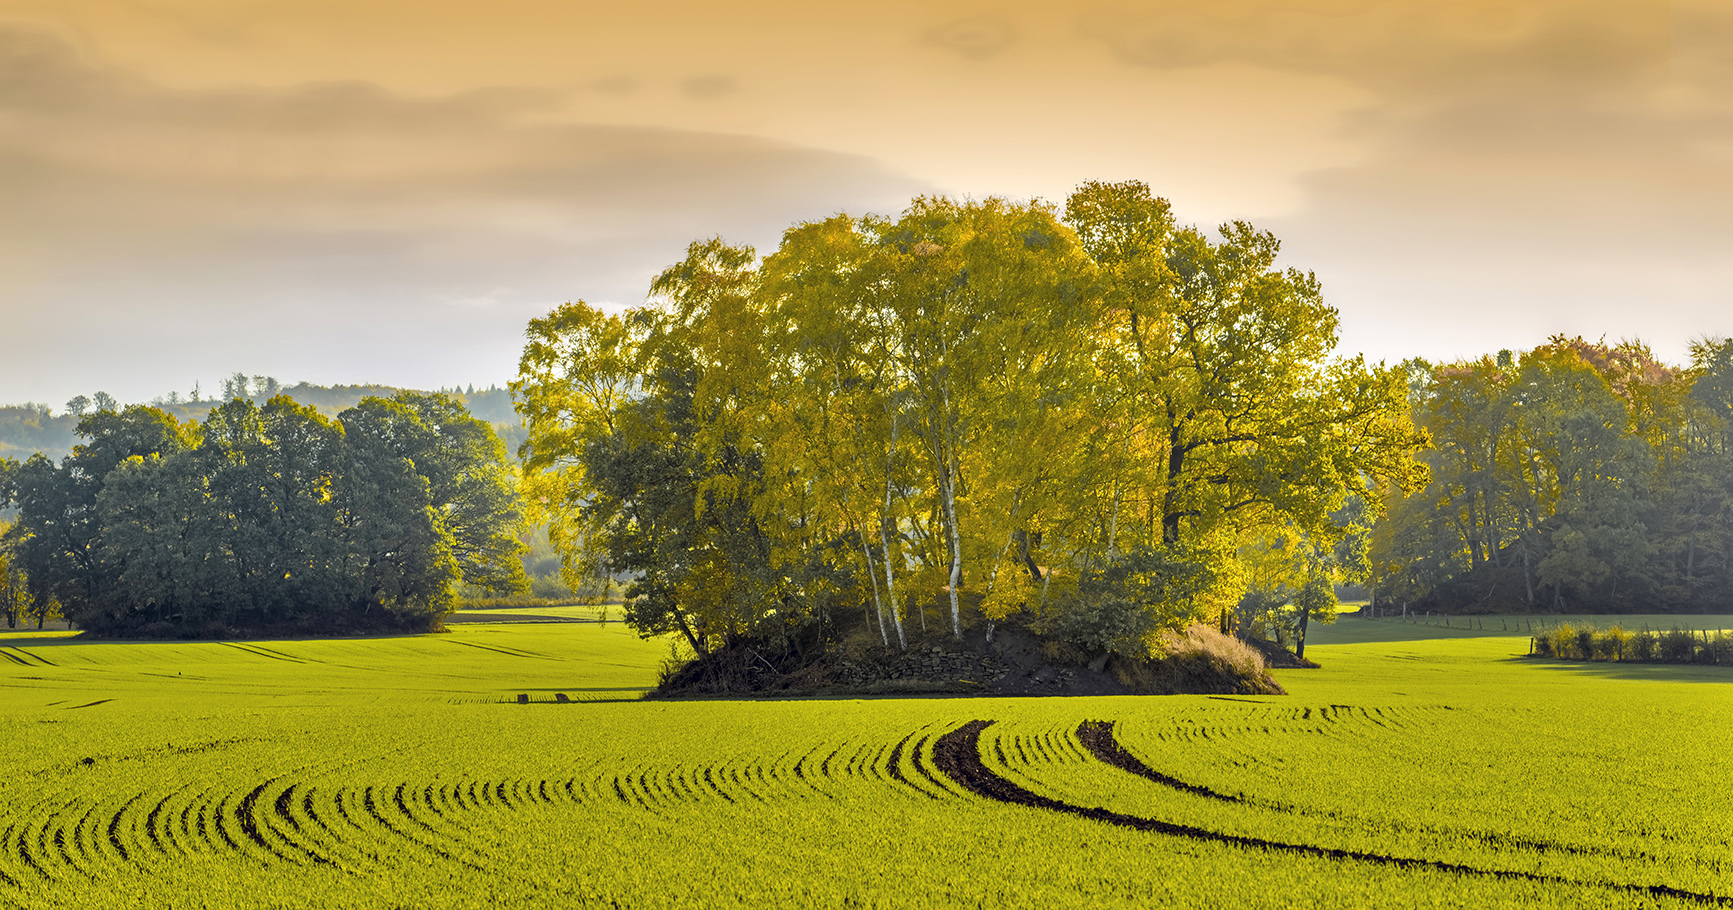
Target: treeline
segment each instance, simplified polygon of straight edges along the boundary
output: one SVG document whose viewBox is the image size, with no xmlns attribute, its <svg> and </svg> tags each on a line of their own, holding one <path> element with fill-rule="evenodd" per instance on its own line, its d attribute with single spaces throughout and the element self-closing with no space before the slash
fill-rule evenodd
<svg viewBox="0 0 1733 910">
<path fill-rule="evenodd" d="M 181 420 L 202 421 L 215 406 L 239 398 L 262 404 L 281 393 L 332 418 L 368 397 L 389 397 L 407 389 L 377 384 L 361 384 L 322 386 L 303 381 L 286 387 L 274 377 L 261 375 L 250 376 L 237 372 L 222 380 L 220 394 L 210 394 L 197 385 L 183 396 L 178 390 L 152 399 L 148 404 Z M 79 420 L 88 412 L 120 410 L 121 404 L 107 392 L 99 391 L 90 396 L 79 395 L 69 400 L 58 415 L 50 405 L 33 402 L 0 406 L 0 456 L 23 460 L 38 451 L 57 461 L 72 452 Z M 439 389 L 467 407 L 471 415 L 492 425 L 513 452 L 524 436 L 508 389 L 496 386 L 479 389 L 472 385 L 466 388 Z"/>
<path fill-rule="evenodd" d="M 1430 433 L 1433 445 L 1421 455 L 1432 471 L 1429 485 L 1409 496 L 1394 495 L 1373 539 L 1373 594 L 1422 609 L 1489 611 L 1551 609 L 1600 612 L 1726 611 L 1733 608 L 1733 340 L 1694 343 L 1689 366 L 1662 364 L 1638 341 L 1611 345 L 1558 336 L 1534 350 L 1443 364 L 1410 361 L 1415 421 Z"/>
<path fill-rule="evenodd" d="M 1617 624 L 1606 629 L 1562 623 L 1531 638 L 1532 655 L 1544 658 L 1583 660 L 1733 665 L 1733 637 L 1719 629 L 1712 637 L 1707 630 L 1695 631 L 1676 628 L 1663 632 L 1627 630 Z"/>
<path fill-rule="evenodd" d="M 1242 222 L 1223 226 L 1218 237 L 1175 224 L 1168 205 L 1140 183 L 1087 184 L 1067 201 L 1063 215 L 1046 205 L 918 199 L 900 218 L 838 217 L 794 226 L 768 257 L 718 240 L 696 243 L 650 287 L 655 304 L 611 317 L 579 301 L 533 321 L 514 389 L 527 425 L 526 488 L 574 576 L 631 575 L 625 618 L 646 634 L 675 632 L 700 656 L 745 640 L 806 648 L 838 616 L 861 616 L 885 646 L 901 647 L 928 622 L 959 635 L 966 622 L 1018 621 L 1090 655 L 1148 655 L 1158 629 L 1200 618 L 1227 624 L 1252 587 L 1264 612 L 1297 599 L 1299 615 L 1334 618 L 1332 585 L 1364 574 L 1364 534 L 1383 492 L 1421 482 L 1411 454 L 1425 439 L 1410 423 L 1403 372 L 1332 357 L 1338 320 L 1310 273 L 1277 267 L 1277 239 Z"/>
<path fill-rule="evenodd" d="M 30 402 L 20 405 L 0 405 L 0 458 L 27 458 L 35 452 L 49 453 L 51 457 L 60 457 L 70 452 L 78 420 L 76 416 L 69 414 L 55 415 L 49 405 Z"/>
<path fill-rule="evenodd" d="M 0 540 L 6 570 L 19 572 L 32 609 L 59 612 L 84 630 L 113 635 L 229 635 L 239 631 L 330 631 L 431 628 L 452 608 L 459 583 L 504 593 L 528 587 L 518 555 L 521 517 L 513 474 L 496 434 L 448 395 L 401 392 L 390 398 L 367 397 L 332 420 L 282 394 L 260 405 L 241 397 L 212 408 L 201 425 L 144 405 L 86 413 L 77 426 L 84 441 L 59 464 L 40 454 L 24 462 L 0 460 L 0 504 L 16 505 L 18 517 Z"/>
</svg>

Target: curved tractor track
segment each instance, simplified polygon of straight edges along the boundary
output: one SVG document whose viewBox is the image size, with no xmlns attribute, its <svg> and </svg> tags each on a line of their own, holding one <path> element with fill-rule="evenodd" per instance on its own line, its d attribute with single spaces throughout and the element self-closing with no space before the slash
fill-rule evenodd
<svg viewBox="0 0 1733 910">
<path fill-rule="evenodd" d="M 980 760 L 980 735 L 994 720 L 974 720 L 937 738 L 934 747 L 934 763 L 942 772 L 970 792 L 993 801 L 1063 813 L 1126 828 L 1203 841 L 1325 859 L 1342 860 L 1409 869 L 1423 869 L 1463 875 L 1561 885 L 1580 889 L 1609 889 L 1657 897 L 1668 897 L 1717 906 L 1733 906 L 1733 898 L 1657 885 L 1585 881 L 1528 872 L 1482 868 L 1467 865 L 1263 839 L 1110 811 L 1104 808 L 1078 806 L 1038 794 L 994 773 Z M 1112 722 L 1089 721 L 1078 727 L 1078 738 L 1094 756 L 1104 762 L 1160 784 L 1211 799 L 1233 801 L 1237 798 L 1183 782 L 1150 769 L 1120 746 L 1112 733 Z"/>
<path fill-rule="evenodd" d="M 767 806 L 794 813 L 804 800 L 906 800 L 910 806 L 960 806 L 972 796 L 1160 835 L 1319 859 L 1615 892 L 1723 906 L 1733 905 L 1733 897 L 1664 886 L 1585 880 L 1533 872 L 1277 840 L 1075 804 L 1036 791 L 1090 765 L 1104 765 L 1190 799 L 1257 812 L 1264 818 L 1295 818 L 1319 811 L 1201 785 L 1155 770 L 1119 743 L 1113 721 L 1085 721 L 1073 730 L 1056 728 L 983 738 L 991 719 L 961 724 L 929 724 L 900 736 L 859 736 L 780 754 L 716 756 L 688 762 L 596 760 L 553 777 L 355 781 L 361 759 L 287 769 L 268 777 L 190 781 L 147 791 L 118 790 L 97 798 L 71 790 L 43 791 L 9 807 L 0 824 L 0 907 L 41 881 L 77 883 L 122 866 L 147 876 L 165 860 L 200 857 L 268 869 L 301 869 L 363 874 L 385 859 L 382 850 L 492 874 L 513 865 L 507 832 L 520 828 L 536 813 L 564 814 L 600 810 L 670 817 L 694 807 Z M 1475 835 L 1484 843 L 1530 851 L 1606 852 L 1572 845 Z M 998 771 L 982 761 L 984 745 L 998 758 Z M 1455 838 L 1460 832 L 1425 828 L 1431 837 Z"/>
<path fill-rule="evenodd" d="M 100 796 L 77 790 L 46 791 L 5 807 L 0 819 L 0 907 L 9 906 L 9 891 L 28 893 L 35 882 L 92 882 L 106 873 L 129 868 L 145 875 L 164 862 L 203 857 L 264 868 L 317 868 L 360 873 L 379 863 L 384 850 L 422 856 L 489 874 L 514 863 L 500 834 L 522 826 L 526 811 L 568 812 L 602 808 L 665 816 L 685 805 L 788 805 L 807 799 L 838 800 L 866 786 L 921 802 L 960 797 L 964 792 L 935 772 L 926 759 L 941 728 L 929 725 L 897 739 L 856 738 L 801 752 L 684 763 L 623 763 L 598 761 L 559 777 L 351 782 L 359 760 L 301 768 L 264 778 L 187 781 L 145 790 L 111 790 Z"/>
</svg>

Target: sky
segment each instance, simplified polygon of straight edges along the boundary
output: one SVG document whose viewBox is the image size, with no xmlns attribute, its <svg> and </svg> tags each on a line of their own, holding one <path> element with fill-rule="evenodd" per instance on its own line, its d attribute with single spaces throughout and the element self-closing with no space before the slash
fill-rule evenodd
<svg viewBox="0 0 1733 910">
<path fill-rule="evenodd" d="M 1141 179 L 1199 227 L 1246 219 L 1283 240 L 1283 264 L 1314 272 L 1341 317 L 1340 353 L 1393 362 L 1414 356 L 1445 360 L 1536 346 L 1555 333 L 1647 341 L 1664 360 L 1684 362 L 1692 338 L 1733 336 L 1733 3 L 1722 0 L 1237 0 L 1101 3 L 712 0 L 0 0 L 0 402 L 60 402 L 102 389 L 127 402 L 216 387 L 233 371 L 322 384 L 368 382 L 425 388 L 506 383 L 515 373 L 526 321 L 569 299 L 622 307 L 642 303 L 650 279 L 696 240 L 718 236 L 768 252 L 788 226 L 839 212 L 897 214 L 917 193 L 1062 201 L 1082 181 Z"/>
</svg>

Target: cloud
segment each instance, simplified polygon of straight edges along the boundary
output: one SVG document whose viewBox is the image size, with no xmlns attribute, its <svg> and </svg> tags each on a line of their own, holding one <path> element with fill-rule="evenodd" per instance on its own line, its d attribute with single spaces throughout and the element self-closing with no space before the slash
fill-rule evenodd
<svg viewBox="0 0 1733 910">
<path fill-rule="evenodd" d="M 559 299 L 637 302 L 653 276 L 695 239 L 712 235 L 770 246 L 791 223 L 843 210 L 894 210 L 923 187 L 858 157 L 731 135 L 650 128 L 561 124 L 542 116 L 562 101 L 546 92 L 487 89 L 436 97 L 407 97 L 367 83 L 319 83 L 278 90 L 181 91 L 83 61 L 63 43 L 39 33 L 0 28 L 0 230 L 0 335 L 29 339 L 0 364 L 4 397 L 58 400 L 69 381 L 143 399 L 244 364 L 252 371 L 327 381 L 373 380 L 426 385 L 505 380 L 513 373 L 525 321 Z"/>
<path fill-rule="evenodd" d="M 716 98 L 732 94 L 740 90 L 737 82 L 730 76 L 713 74 L 682 79 L 681 86 L 682 91 L 692 97 L 702 99 Z"/>
<path fill-rule="evenodd" d="M 1641 336 L 1677 360 L 1693 334 L 1733 332 L 1733 271 L 1724 255 L 1733 235 L 1725 213 L 1733 209 L 1733 82 L 1733 11 L 1718 3 L 1534 1 L 1488 5 L 1422 2 L 1317 3 L 1169 5 L 1134 13 L 1098 12 L 1082 18 L 1079 31 L 1124 65 L 1161 70 L 1240 64 L 1344 78 L 1369 90 L 1368 100 L 1349 128 L 1364 155 L 1350 166 L 1324 169 L 1303 178 L 1302 205 L 1269 223 L 1285 241 L 1289 261 L 1319 271 L 1330 299 L 1344 310 L 1345 347 L 1395 359 L 1413 354 L 1446 357 L 1534 345 L 1553 332 Z"/>
<path fill-rule="evenodd" d="M 1006 19 L 993 16 L 977 16 L 953 21 L 929 30 L 925 37 L 926 43 L 950 49 L 967 58 L 982 59 L 996 55 L 1014 43 L 1018 36 L 1016 28 Z"/>
</svg>

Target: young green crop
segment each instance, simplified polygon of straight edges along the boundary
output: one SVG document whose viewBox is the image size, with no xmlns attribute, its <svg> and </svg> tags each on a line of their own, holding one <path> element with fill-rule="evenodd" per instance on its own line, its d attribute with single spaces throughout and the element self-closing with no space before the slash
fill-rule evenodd
<svg viewBox="0 0 1733 910">
<path fill-rule="evenodd" d="M 0 780 L 0 907 L 264 906 L 835 905 L 1134 906 L 1563 906 L 1697 905 L 1698 901 L 1625 886 L 1728 896 L 1733 801 L 1728 792 L 1733 671 L 1721 668 L 1545 663 L 1521 659 L 1527 635 L 1486 635 L 1347 619 L 1313 638 L 1323 669 L 1280 672 L 1291 697 L 852 700 L 638 702 L 666 648 L 608 624 L 465 625 L 448 635 L 332 641 L 112 644 L 29 634 L 1 639 L 0 707 L 10 771 Z M 991 772 L 1055 803 L 1184 826 L 1264 846 L 1158 833 L 1048 809 L 990 801 L 944 773 L 934 759 L 937 740 L 975 720 L 995 721 L 980 734 L 979 758 Z M 1124 751 L 1195 791 L 1160 784 L 1104 763 L 1078 737 L 1083 722 L 1109 720 Z M 1322 854 L 1326 850 L 1435 863 L 1409 866 Z"/>
</svg>

